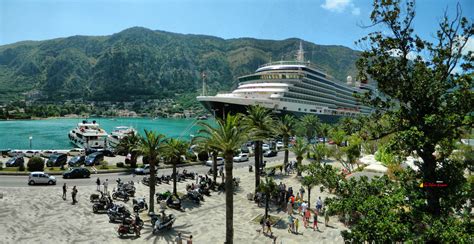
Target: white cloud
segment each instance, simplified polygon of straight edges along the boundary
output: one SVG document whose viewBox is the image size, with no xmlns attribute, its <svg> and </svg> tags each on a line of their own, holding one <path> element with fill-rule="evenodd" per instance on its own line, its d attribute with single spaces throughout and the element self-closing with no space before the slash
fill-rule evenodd
<svg viewBox="0 0 474 244">
<path fill-rule="evenodd" d="M 470 51 L 474 53 L 474 38 L 472 37 L 468 39 L 467 42 L 461 52 L 464 56 L 465 55 Z"/>
<path fill-rule="evenodd" d="M 352 0 L 325 0 L 325 3 L 321 5 L 321 7 L 332 12 L 342 13 L 343 12 L 347 9 L 354 15 L 360 15 L 360 8 L 355 6 L 352 2 Z"/>
</svg>

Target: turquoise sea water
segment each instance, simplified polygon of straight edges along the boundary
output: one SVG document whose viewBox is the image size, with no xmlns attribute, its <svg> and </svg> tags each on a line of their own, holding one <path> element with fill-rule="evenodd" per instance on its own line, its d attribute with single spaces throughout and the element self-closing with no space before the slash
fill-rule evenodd
<svg viewBox="0 0 474 244">
<path fill-rule="evenodd" d="M 57 118 L 59 119 L 31 120 L 0 121 L 0 149 L 29 149 L 29 137 L 32 136 L 32 149 L 69 149 L 75 147 L 70 143 L 67 135 L 70 130 L 76 127 L 77 123 L 81 122 L 84 119 Z M 192 119 L 162 119 L 132 118 L 89 118 L 88 121 L 96 120 L 100 125 L 104 129 L 109 133 L 117 126 L 133 126 L 140 134 L 144 134 L 144 129 L 156 131 L 169 137 L 180 137 L 184 139 L 190 139 L 197 131 L 196 120 Z"/>
</svg>

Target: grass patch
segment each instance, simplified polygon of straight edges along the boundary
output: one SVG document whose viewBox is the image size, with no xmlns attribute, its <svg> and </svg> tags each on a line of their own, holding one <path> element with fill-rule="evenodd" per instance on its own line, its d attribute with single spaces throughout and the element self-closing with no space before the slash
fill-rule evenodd
<svg viewBox="0 0 474 244">
<path fill-rule="evenodd" d="M 274 226 L 281 220 L 281 217 L 277 216 L 274 216 L 269 214 L 268 216 L 270 220 L 271 225 Z M 250 221 L 256 224 L 260 225 L 260 221 L 263 219 L 264 215 L 265 214 L 260 214 Z"/>
</svg>

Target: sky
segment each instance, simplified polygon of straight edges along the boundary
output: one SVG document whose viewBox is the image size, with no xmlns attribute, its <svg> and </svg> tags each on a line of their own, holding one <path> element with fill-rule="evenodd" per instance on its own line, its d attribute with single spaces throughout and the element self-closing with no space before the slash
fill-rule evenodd
<svg viewBox="0 0 474 244">
<path fill-rule="evenodd" d="M 353 42 L 377 29 L 360 27 L 370 25 L 369 16 L 372 9 L 372 1 L 368 0 L 206 0 L 0 0 L 0 45 L 26 40 L 42 40 L 75 35 L 109 35 L 134 26 L 139 26 L 151 29 L 187 34 L 200 34 L 216 36 L 227 39 L 231 38 L 248 37 L 263 39 L 281 40 L 289 38 L 298 38 L 318 44 L 329 45 L 341 45 L 360 50 Z M 416 32 L 425 38 L 432 39 L 436 30 L 436 26 L 446 8 L 451 15 L 455 12 L 456 3 L 460 3 L 464 16 L 474 20 L 474 0 L 417 0 L 417 14 L 414 24 Z"/>
</svg>

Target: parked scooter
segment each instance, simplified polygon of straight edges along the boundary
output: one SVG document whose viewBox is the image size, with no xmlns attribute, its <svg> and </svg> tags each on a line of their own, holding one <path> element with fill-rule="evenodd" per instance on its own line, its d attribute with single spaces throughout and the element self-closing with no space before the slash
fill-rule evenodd
<svg viewBox="0 0 474 244">
<path fill-rule="evenodd" d="M 125 202 L 129 200 L 129 194 L 126 192 L 122 190 L 116 191 L 115 192 L 115 188 L 112 194 L 112 198 L 115 200 L 119 198 L 119 199 L 123 199 Z"/>
<path fill-rule="evenodd" d="M 173 198 L 174 197 L 170 196 L 166 199 L 166 203 L 168 207 L 178 210 L 181 210 L 182 209 L 181 200 L 178 198 L 173 199 Z"/>
<path fill-rule="evenodd" d="M 173 194 L 169 191 L 165 191 L 167 192 L 160 193 L 156 193 L 157 201 L 158 202 L 162 200 L 166 200 L 168 197 L 172 195 Z"/>
<path fill-rule="evenodd" d="M 130 217 L 131 214 L 130 213 L 123 205 L 113 205 L 115 206 L 107 210 L 107 214 L 110 222 L 123 222 L 125 218 Z"/>
<path fill-rule="evenodd" d="M 204 199 L 203 197 L 198 191 L 194 190 L 190 190 L 192 191 L 188 191 L 187 195 L 188 199 L 192 200 L 194 202 L 197 204 L 199 204 L 201 200 L 202 202 Z"/>
<path fill-rule="evenodd" d="M 160 231 L 166 229 L 171 229 L 174 222 L 175 222 L 176 218 L 173 214 L 168 215 L 168 217 L 162 210 L 162 215 L 157 215 L 153 213 L 150 213 L 149 216 L 151 217 L 151 221 L 153 226 L 153 234 L 157 234 Z"/>
<path fill-rule="evenodd" d="M 92 207 L 94 213 L 98 213 L 109 209 L 113 207 L 114 205 L 112 200 L 109 195 L 109 197 L 105 199 L 107 200 L 102 200 L 97 203 L 94 203 Z"/>
<path fill-rule="evenodd" d="M 133 199 L 133 206 L 134 212 L 137 212 L 141 210 L 147 210 L 148 208 L 148 206 L 144 197 L 140 198 L 137 198 Z"/>
</svg>

